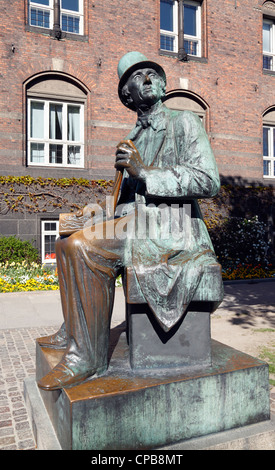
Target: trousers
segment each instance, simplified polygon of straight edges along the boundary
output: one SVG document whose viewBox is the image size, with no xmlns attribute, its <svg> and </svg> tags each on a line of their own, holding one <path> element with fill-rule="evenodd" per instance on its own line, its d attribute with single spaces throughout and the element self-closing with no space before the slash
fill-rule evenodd
<svg viewBox="0 0 275 470">
<path fill-rule="evenodd" d="M 132 220 L 133 216 L 129 215 L 98 224 L 94 228 L 88 227 L 65 238 L 59 238 L 56 242 L 56 256 L 60 288 L 61 300 L 67 335 L 67 349 L 65 353 L 66 359 L 72 363 L 85 363 L 86 368 L 104 372 L 107 368 L 110 324 L 113 307 L 115 290 L 115 281 L 120 270 L 126 265 L 127 253 L 127 239 L 123 235 L 123 228 Z"/>
</svg>

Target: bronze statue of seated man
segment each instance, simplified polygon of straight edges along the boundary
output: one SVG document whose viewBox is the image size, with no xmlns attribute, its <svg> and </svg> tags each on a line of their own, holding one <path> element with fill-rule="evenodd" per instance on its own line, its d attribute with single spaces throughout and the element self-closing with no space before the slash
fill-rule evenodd
<svg viewBox="0 0 275 470">
<path fill-rule="evenodd" d="M 164 331 L 169 331 L 181 318 L 197 289 L 205 266 L 216 262 L 214 251 L 196 199 L 212 197 L 219 191 L 220 183 L 218 171 L 208 138 L 199 118 L 191 112 L 170 110 L 162 102 L 166 86 L 166 76 L 161 66 L 149 60 L 140 52 L 131 52 L 124 55 L 118 65 L 119 84 L 118 93 L 123 104 L 137 113 L 137 123 L 125 140 L 118 145 L 115 166 L 118 176 L 114 189 L 115 209 L 114 216 L 110 218 L 105 210 L 103 220 L 94 215 L 95 224 L 91 227 L 84 225 L 69 236 L 59 238 L 56 243 L 56 252 L 64 325 L 55 335 L 37 340 L 41 345 L 65 349 L 61 362 L 37 383 L 43 390 L 53 390 L 72 386 L 92 376 L 104 373 L 107 369 L 108 344 L 116 278 L 123 268 L 132 266 L 145 298 Z M 78 216 L 80 221 L 91 212 L 88 205 Z M 149 230 L 139 221 L 153 220 L 153 229 Z M 174 223 L 175 219 L 181 228 L 174 237 Z"/>
</svg>

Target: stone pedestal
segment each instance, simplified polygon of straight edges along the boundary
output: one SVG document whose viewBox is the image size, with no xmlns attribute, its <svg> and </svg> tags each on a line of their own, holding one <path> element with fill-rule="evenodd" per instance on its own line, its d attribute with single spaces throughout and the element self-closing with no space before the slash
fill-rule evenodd
<svg viewBox="0 0 275 470">
<path fill-rule="evenodd" d="M 268 364 L 215 341 L 211 341 L 212 357 L 211 365 L 195 370 L 184 372 L 179 368 L 164 371 L 132 370 L 129 364 L 129 353 L 125 333 L 122 332 L 112 355 L 108 371 L 103 376 L 91 379 L 70 389 L 50 392 L 40 391 L 43 400 L 62 449 L 99 450 L 151 449 L 169 445 L 201 436 L 205 436 L 263 421 L 269 419 L 269 397 Z M 62 353 L 37 346 L 37 378 L 43 376 L 60 360 Z"/>
<path fill-rule="evenodd" d="M 147 304 L 126 304 L 126 308 L 128 323 L 128 334 L 130 366 L 134 370 L 145 369 L 164 369 L 174 367 L 180 367 L 182 371 L 189 369 L 198 369 L 211 365 L 211 347 L 210 324 L 211 302 L 191 302 L 186 313 L 181 319 L 169 332 L 165 332 L 158 323 L 153 313 Z"/>
</svg>

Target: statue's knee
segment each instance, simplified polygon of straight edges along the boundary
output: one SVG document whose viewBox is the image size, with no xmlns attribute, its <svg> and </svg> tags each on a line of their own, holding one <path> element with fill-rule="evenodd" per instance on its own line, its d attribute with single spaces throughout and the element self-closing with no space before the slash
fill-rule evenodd
<svg viewBox="0 0 275 470">
<path fill-rule="evenodd" d="M 79 251 L 79 250 L 83 245 L 83 244 L 80 239 L 76 236 L 74 235 L 72 235 L 66 239 L 66 252 L 69 252 L 73 254 Z"/>
</svg>

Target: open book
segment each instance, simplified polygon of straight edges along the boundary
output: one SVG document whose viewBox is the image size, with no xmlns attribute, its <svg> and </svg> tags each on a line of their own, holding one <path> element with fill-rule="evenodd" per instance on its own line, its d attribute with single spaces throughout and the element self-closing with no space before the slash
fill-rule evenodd
<svg viewBox="0 0 275 470">
<path fill-rule="evenodd" d="M 88 215 L 84 215 L 78 216 L 77 213 L 63 213 L 65 214 L 60 214 L 59 219 L 59 232 L 60 236 L 68 236 L 78 231 L 83 229 L 85 224 L 89 221 L 91 221 L 92 215 L 94 214 L 89 213 Z"/>
</svg>

